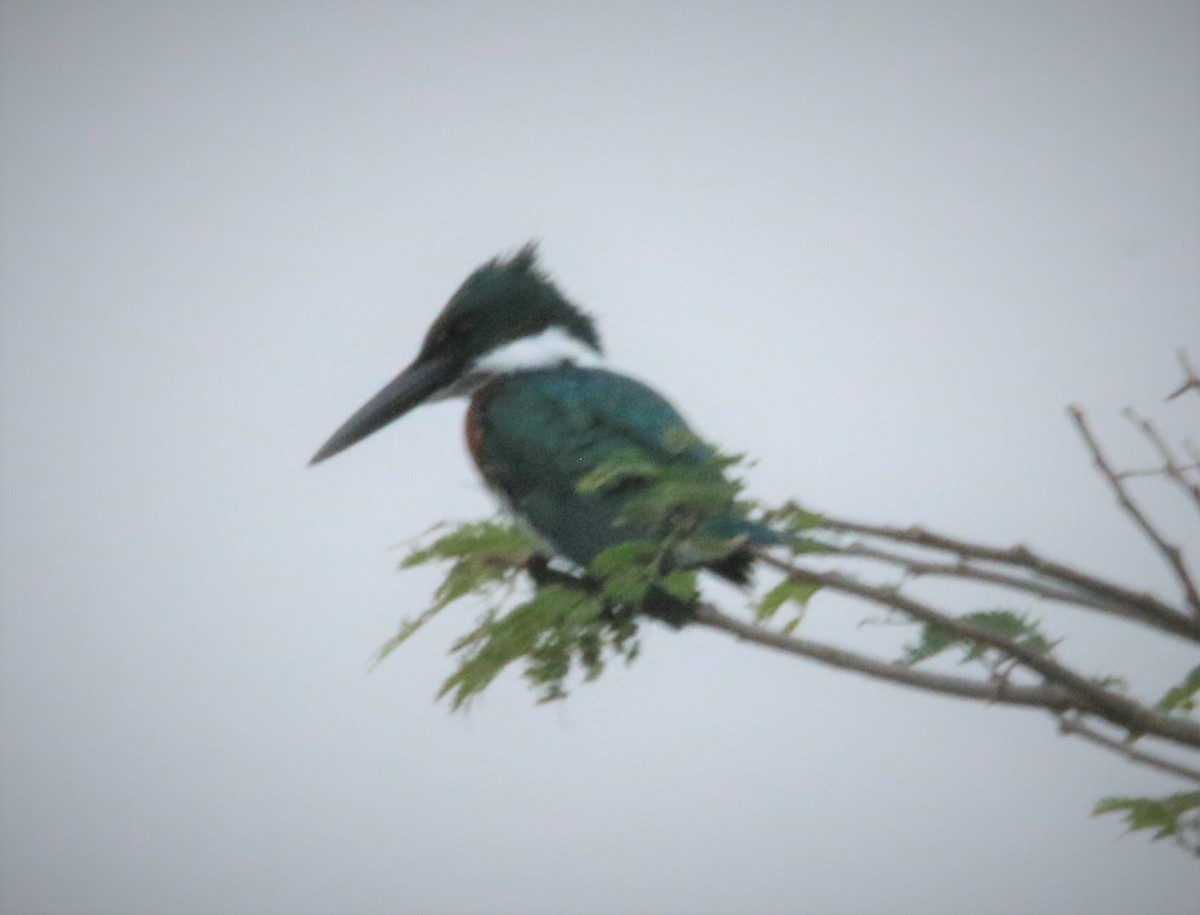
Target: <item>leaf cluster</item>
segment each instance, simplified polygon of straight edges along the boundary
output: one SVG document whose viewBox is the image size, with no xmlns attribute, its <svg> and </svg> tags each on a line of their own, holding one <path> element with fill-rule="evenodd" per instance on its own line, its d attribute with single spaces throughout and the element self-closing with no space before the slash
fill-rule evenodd
<svg viewBox="0 0 1200 915">
<path fill-rule="evenodd" d="M 451 646 L 458 659 L 456 670 L 443 682 L 437 697 L 448 697 L 455 710 L 483 691 L 509 664 L 524 660 L 524 677 L 539 691 L 541 702 L 565 697 L 564 683 L 575 669 L 581 669 L 586 680 L 597 678 L 611 655 L 632 661 L 637 655 L 637 622 L 579 576 L 556 572 L 554 582 L 523 589 L 522 575 L 541 560 L 539 540 L 515 522 L 500 518 L 462 524 L 416 547 L 401 563 L 403 569 L 431 563 L 450 563 L 429 607 L 415 618 L 404 621 L 396 634 L 379 649 L 377 662 L 382 660 L 446 607 L 470 595 L 481 600 L 486 607 L 473 628 Z"/>
<path fill-rule="evenodd" d="M 1181 682 L 1170 688 L 1157 703 L 1155 707 L 1158 711 L 1168 714 L 1188 714 L 1196 709 L 1196 696 L 1200 689 L 1200 664 L 1190 670 Z"/>
<path fill-rule="evenodd" d="M 978 661 L 997 662 L 999 652 L 989 646 L 963 635 L 944 623 L 932 622 L 922 624 L 918 641 L 905 646 L 900 663 L 912 666 L 938 656 L 951 649 L 958 649 L 963 653 L 959 663 Z M 1027 615 L 1004 609 L 993 609 L 962 614 L 958 619 L 992 631 L 1016 644 L 1033 650 L 1040 654 L 1049 654 L 1055 645 L 1041 630 L 1038 624 Z"/>
<path fill-rule="evenodd" d="M 401 570 L 436 562 L 449 562 L 450 566 L 429 607 L 418 616 L 403 621 L 397 633 L 378 650 L 374 663 L 379 663 L 446 607 L 471 593 L 490 598 L 502 587 L 513 590 L 519 572 L 537 552 L 537 542 L 532 536 L 514 524 L 495 519 L 460 524 L 449 531 L 413 549 L 400 563 Z M 431 535 L 446 526 L 438 525 L 426 534 Z"/>
<path fill-rule="evenodd" d="M 491 608 L 472 631 L 455 642 L 451 650 L 459 655 L 458 668 L 442 685 L 437 697 L 449 696 L 454 710 L 482 691 L 509 665 L 524 658 L 524 676 L 539 694 L 540 703 L 565 698 L 567 692 L 564 684 L 575 666 L 583 669 L 584 679 L 590 681 L 602 674 L 608 656 L 618 656 L 630 663 L 638 654 L 637 627 L 631 616 L 611 614 L 603 600 L 579 588 L 555 584 L 538 587 L 533 596 L 505 612 Z"/>
<path fill-rule="evenodd" d="M 745 485 L 741 479 L 728 475 L 727 471 L 742 461 L 742 456 L 727 456 L 713 451 L 703 460 L 654 461 L 641 450 L 631 448 L 614 454 L 581 478 L 577 486 L 579 492 L 586 495 L 621 494 L 621 506 L 614 523 L 662 542 L 667 548 L 686 541 L 690 544 L 706 537 L 705 522 L 715 517 L 747 517 L 754 504 L 737 498 Z M 671 434 L 680 430 L 669 430 L 666 444 L 674 450 L 682 449 L 687 442 L 670 442 Z M 711 546 L 719 553 L 723 545 L 714 542 Z"/>
<path fill-rule="evenodd" d="M 820 589 L 820 585 L 813 582 L 799 581 L 789 577 L 785 577 L 761 597 L 755 605 L 755 615 L 758 620 L 764 622 L 771 620 L 785 604 L 791 603 L 796 609 L 795 616 L 779 630 L 785 635 L 790 635 L 802 621 L 809 599 Z"/>
<path fill-rule="evenodd" d="M 1174 838 L 1200 857 L 1200 791 L 1190 791 L 1157 798 L 1111 797 L 1102 799 L 1093 810 L 1093 817 L 1109 813 L 1121 813 L 1129 831 L 1153 830 L 1152 840 L 1157 841 L 1166 838 Z"/>
<path fill-rule="evenodd" d="M 381 661 L 447 606 L 473 596 L 485 606 L 474 627 L 451 646 L 458 665 L 438 691 L 456 710 L 480 693 L 509 665 L 523 663 L 523 675 L 544 702 L 565 698 L 569 679 L 578 672 L 584 681 L 595 680 L 614 657 L 631 663 L 638 655 L 638 614 L 668 615 L 691 605 L 698 598 L 696 565 L 725 558 L 738 544 L 704 529 L 705 521 L 715 516 L 745 517 L 752 506 L 736 499 L 743 484 L 725 474 L 740 459 L 714 454 L 708 460 L 653 463 L 636 451 L 616 455 L 581 479 L 581 493 L 622 493 L 620 522 L 638 534 L 598 554 L 586 570 L 551 570 L 539 539 L 516 522 L 498 518 L 459 525 L 416 546 L 401 564 L 404 569 L 436 562 L 449 565 L 428 609 L 406 621 L 377 654 Z"/>
<path fill-rule="evenodd" d="M 837 550 L 827 543 L 804 536 L 807 532 L 820 528 L 825 520 L 823 515 L 804 508 L 789 500 L 781 506 L 762 511 L 760 521 L 778 532 L 793 554 L 812 553 L 833 553 Z"/>
</svg>

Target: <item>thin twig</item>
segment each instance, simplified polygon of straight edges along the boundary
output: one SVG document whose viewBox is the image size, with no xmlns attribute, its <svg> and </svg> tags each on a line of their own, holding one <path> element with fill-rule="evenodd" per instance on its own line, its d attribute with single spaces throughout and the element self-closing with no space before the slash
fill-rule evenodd
<svg viewBox="0 0 1200 915">
<path fill-rule="evenodd" d="M 1182 444 L 1184 450 L 1188 453 L 1192 463 L 1192 467 L 1200 468 L 1200 451 L 1195 442 L 1189 439 L 1185 439 Z"/>
<path fill-rule="evenodd" d="M 1194 389 L 1200 392 L 1200 377 L 1191 363 L 1187 351 L 1181 348 L 1176 355 L 1185 374 L 1185 381 L 1175 390 L 1164 398 L 1169 401 L 1180 396 L 1189 390 Z"/>
<path fill-rule="evenodd" d="M 1129 469 L 1117 472 L 1117 477 L 1122 480 L 1138 478 L 1161 477 L 1166 474 L 1166 468 L 1162 466 L 1158 467 Z"/>
<path fill-rule="evenodd" d="M 1111 750 L 1123 756 L 1130 761 L 1146 765 L 1200 784 L 1200 771 L 1163 758 L 1140 749 L 1124 740 L 1119 740 L 1103 734 L 1087 725 L 1077 714 L 1061 713 L 1057 715 L 1060 733 L 1078 736 L 1088 741 Z"/>
<path fill-rule="evenodd" d="M 1183 559 L 1181 549 L 1166 540 L 1130 496 L 1122 482 L 1115 473 L 1102 452 L 1084 417 L 1082 410 L 1073 406 L 1068 410 L 1093 458 L 1094 462 L 1113 490 L 1118 502 L 1144 534 L 1154 545 L 1172 569 L 1184 593 L 1186 601 L 1196 619 L 1200 621 L 1200 594 Z"/>
<path fill-rule="evenodd" d="M 1187 467 L 1178 463 L 1172 450 L 1151 422 L 1137 413 L 1131 408 L 1127 408 L 1124 412 L 1127 418 L 1151 443 L 1165 464 L 1160 472 L 1179 487 L 1190 497 L 1196 508 L 1200 510 L 1200 483 L 1194 483 L 1188 479 L 1186 473 Z"/>
</svg>

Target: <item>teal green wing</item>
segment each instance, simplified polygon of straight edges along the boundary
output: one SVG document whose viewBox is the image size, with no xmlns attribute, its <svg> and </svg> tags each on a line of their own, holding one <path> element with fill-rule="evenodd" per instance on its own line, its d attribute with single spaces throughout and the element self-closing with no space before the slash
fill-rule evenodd
<svg viewBox="0 0 1200 915">
<path fill-rule="evenodd" d="M 654 478 L 653 469 L 672 466 L 712 468 L 713 450 L 694 435 L 676 409 L 656 392 L 631 378 L 606 371 L 563 366 L 552 369 L 522 373 L 501 378 L 477 394 L 469 418 L 469 436 L 473 454 L 486 481 L 524 521 L 560 553 L 583 567 L 607 547 L 649 533 L 621 515 L 623 507 Z M 775 542 L 773 533 L 741 519 L 731 498 L 705 524 L 705 531 L 730 540 L 742 533 L 754 542 Z M 629 470 L 598 489 L 581 493 L 580 482 L 602 466 L 611 467 L 615 458 Z M 745 561 L 727 569 L 714 569 L 736 579 L 745 577 Z M 641 481 L 635 469 L 639 463 L 651 470 Z"/>
</svg>

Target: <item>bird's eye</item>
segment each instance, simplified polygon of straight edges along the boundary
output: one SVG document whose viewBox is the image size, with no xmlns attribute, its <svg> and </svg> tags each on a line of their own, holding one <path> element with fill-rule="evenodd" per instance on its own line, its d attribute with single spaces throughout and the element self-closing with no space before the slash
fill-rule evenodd
<svg viewBox="0 0 1200 915">
<path fill-rule="evenodd" d="M 450 346 L 468 336 L 473 330 L 476 321 L 470 316 L 461 316 L 448 322 L 436 330 L 430 342 L 431 349 L 442 349 Z"/>
</svg>

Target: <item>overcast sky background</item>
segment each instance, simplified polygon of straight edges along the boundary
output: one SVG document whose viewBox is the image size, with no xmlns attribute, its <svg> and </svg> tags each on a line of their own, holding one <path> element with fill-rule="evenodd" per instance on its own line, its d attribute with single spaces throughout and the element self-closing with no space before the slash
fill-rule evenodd
<svg viewBox="0 0 1200 915">
<path fill-rule="evenodd" d="M 994 543 L 1021 542 L 1174 597 L 1162 565 L 1114 507 L 1062 411 L 1082 403 L 1123 465 L 1152 463 L 1118 412 L 1133 403 L 1180 437 L 1200 427 L 1200 398 L 1161 402 L 1180 377 L 1173 353 L 1184 343 L 1200 358 L 1200 8 L 1193 2 L 358 3 L 16 2 L 2 3 L 2 588 L 0 909 L 15 913 L 1022 913 L 1194 913 L 1200 873 L 1185 855 L 1087 815 L 1101 795 L 1182 791 L 1182 785 L 1058 736 L 1047 716 L 926 697 L 740 645 L 718 634 L 646 628 L 642 660 L 577 691 L 566 705 L 537 707 L 517 675 L 504 676 L 466 716 L 431 701 L 471 610 L 454 610 L 369 674 L 371 652 L 430 596 L 434 572 L 397 573 L 398 545 L 441 518 L 478 518 L 493 509 L 461 447 L 462 404 L 424 409 L 316 470 L 304 464 L 329 433 L 411 357 L 427 324 L 467 271 L 535 236 L 562 287 L 597 316 L 614 364 L 667 393 L 706 437 L 758 458 L 751 491 L 873 521 L 926 524 Z M 1062 649 L 1088 672 L 1127 672 L 1153 697 L 1195 658 L 1115 624 L 1078 633 Z M 808 633 L 892 645 L 896 634 L 853 628 L 862 614 L 816 600 Z M 1194 550 L 1198 537 L 1167 510 L 1172 532 Z"/>
</svg>

